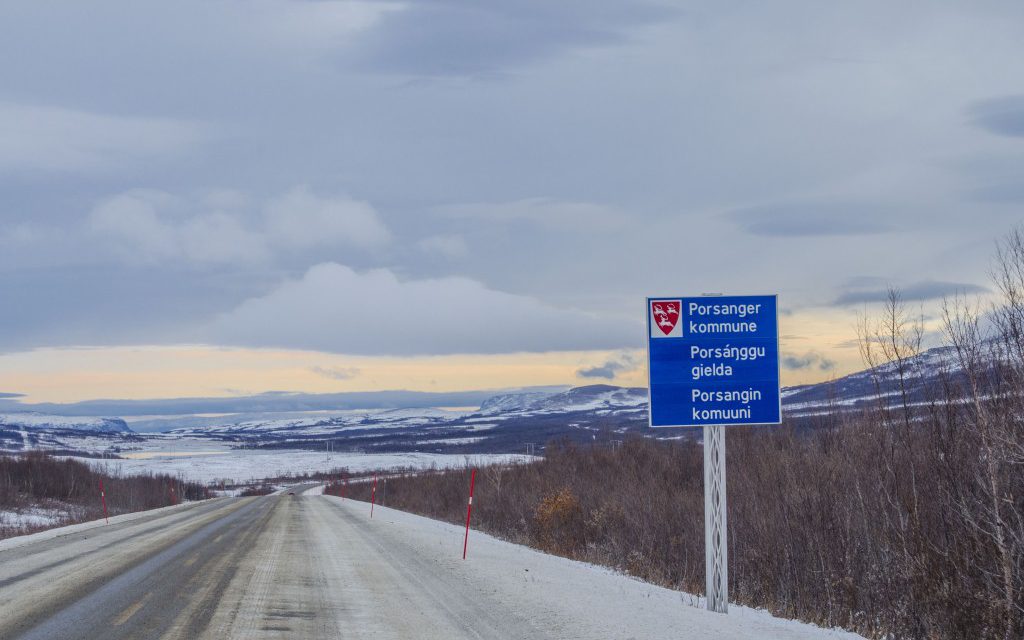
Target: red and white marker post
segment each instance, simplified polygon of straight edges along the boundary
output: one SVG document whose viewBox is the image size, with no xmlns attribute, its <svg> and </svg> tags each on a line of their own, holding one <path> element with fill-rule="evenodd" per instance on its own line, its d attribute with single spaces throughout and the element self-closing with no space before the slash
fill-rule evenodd
<svg viewBox="0 0 1024 640">
<path fill-rule="evenodd" d="M 473 501 L 473 496 L 475 484 L 476 469 L 474 467 L 471 472 L 471 476 L 469 494 L 467 509 L 466 527 L 464 540 L 463 559 L 464 561 L 467 555 L 468 539 Z"/>
<path fill-rule="evenodd" d="M 375 497 L 377 485 L 377 477 L 375 474 L 371 495 L 371 508 L 370 517 L 373 518 L 373 512 L 375 501 Z"/>
<path fill-rule="evenodd" d="M 344 500 L 345 498 L 345 493 L 347 489 L 348 483 L 348 477 L 347 473 L 345 474 L 344 475 L 343 484 L 341 490 L 341 499 Z"/>
<path fill-rule="evenodd" d="M 99 481 L 99 487 L 104 516 L 106 524 L 109 524 L 108 511 L 106 502 L 105 497 L 105 493 L 102 480 L 101 478 Z"/>
</svg>

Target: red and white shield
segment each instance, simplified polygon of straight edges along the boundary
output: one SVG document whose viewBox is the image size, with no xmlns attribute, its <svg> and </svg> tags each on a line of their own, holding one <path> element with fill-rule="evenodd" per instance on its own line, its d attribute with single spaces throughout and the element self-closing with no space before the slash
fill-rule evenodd
<svg viewBox="0 0 1024 640">
<path fill-rule="evenodd" d="M 682 326 L 680 322 L 681 314 L 681 300 L 651 300 L 650 308 L 651 338 L 672 337 L 682 337 Z"/>
</svg>

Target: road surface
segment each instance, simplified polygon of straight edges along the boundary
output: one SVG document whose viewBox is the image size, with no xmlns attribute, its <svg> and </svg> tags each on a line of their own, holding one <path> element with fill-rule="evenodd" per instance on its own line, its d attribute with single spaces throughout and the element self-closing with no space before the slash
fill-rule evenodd
<svg viewBox="0 0 1024 640">
<path fill-rule="evenodd" d="M 550 556 L 472 532 L 468 560 L 461 560 L 462 534 L 460 528 L 377 506 L 371 521 L 368 504 L 320 495 L 301 495 L 221 499 L 135 516 L 131 519 L 14 546 L 0 546 L 0 639 L 236 639 L 291 638 L 306 640 L 350 638 L 399 639 L 538 639 L 655 638 L 812 640 L 860 638 L 852 634 L 823 630 L 736 606 L 727 617 L 705 611 L 689 596 L 635 581 L 600 568 Z"/>
</svg>

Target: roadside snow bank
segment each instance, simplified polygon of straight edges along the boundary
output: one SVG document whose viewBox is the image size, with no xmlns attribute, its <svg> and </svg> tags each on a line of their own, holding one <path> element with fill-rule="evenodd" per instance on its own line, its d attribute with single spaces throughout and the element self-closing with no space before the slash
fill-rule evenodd
<svg viewBox="0 0 1024 640">
<path fill-rule="evenodd" d="M 470 532 L 468 559 L 465 563 L 461 559 L 464 528 L 377 505 L 372 526 L 382 548 L 406 544 L 424 558 L 433 558 L 435 569 L 459 573 L 470 584 L 486 590 L 516 610 L 529 612 L 533 620 L 544 621 L 559 637 L 643 639 L 696 638 L 703 640 L 865 640 L 862 636 L 842 630 L 825 629 L 801 622 L 774 617 L 768 612 L 730 604 L 727 616 L 705 610 L 702 597 L 649 584 L 602 567 L 546 554 L 527 547 L 513 544 L 476 531 Z M 339 506 L 365 519 L 368 504 L 324 495 Z"/>
<path fill-rule="evenodd" d="M 83 532 L 99 527 L 108 526 L 129 522 L 140 518 L 176 510 L 191 508 L 200 504 L 208 503 L 211 501 L 198 501 L 196 502 L 186 502 L 176 505 L 118 515 L 109 518 L 109 525 L 102 519 L 96 520 L 50 529 L 32 534 L 17 536 L 0 540 L 0 552 L 34 543 Z"/>
</svg>

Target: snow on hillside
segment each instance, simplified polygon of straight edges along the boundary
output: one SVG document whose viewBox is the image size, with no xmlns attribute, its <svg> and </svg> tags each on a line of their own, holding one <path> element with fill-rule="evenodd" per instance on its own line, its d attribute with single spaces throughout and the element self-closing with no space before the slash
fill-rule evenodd
<svg viewBox="0 0 1024 640">
<path fill-rule="evenodd" d="M 83 417 L 76 417 L 49 415 L 31 412 L 23 413 L 8 413 L 0 414 L 0 427 L 5 427 L 17 429 L 42 430 L 46 429 L 53 430 L 57 429 L 66 430 L 102 432 L 104 433 L 131 432 L 125 421 L 119 418 Z"/>
<path fill-rule="evenodd" d="M 558 392 L 509 394 L 496 396 L 482 404 L 479 414 L 487 416 L 506 414 L 531 415 L 529 414 L 588 411 L 608 411 L 646 408 L 648 391 L 644 388 L 627 388 L 608 385 L 589 385 Z"/>
<path fill-rule="evenodd" d="M 523 393 L 500 394 L 492 397 L 483 402 L 480 408 L 480 413 L 486 415 L 526 410 L 533 404 L 544 400 L 555 394 L 552 392 L 525 392 Z"/>
<path fill-rule="evenodd" d="M 345 467 L 352 473 L 371 470 L 412 468 L 419 469 L 460 467 L 468 463 L 479 464 L 525 462 L 532 460 L 530 456 L 505 454 L 485 454 L 469 456 L 452 454 L 411 453 L 331 453 L 300 450 L 241 450 L 199 451 L 200 443 L 194 443 L 195 449 L 176 452 L 152 452 L 135 455 L 129 459 L 101 460 L 83 460 L 108 472 L 134 475 L 147 473 L 166 474 L 204 483 L 217 482 L 222 480 L 244 482 L 254 479 L 295 474 L 326 472 Z"/>
<path fill-rule="evenodd" d="M 21 451 L 36 449 L 88 451 L 94 453 L 118 453 L 149 448 L 145 443 L 155 438 L 195 439 L 235 447 L 311 448 L 354 451 L 407 451 L 423 445 L 426 453 L 491 452 L 522 451 L 521 445 L 565 437 L 580 439 L 580 432 L 610 430 L 623 435 L 633 433 L 662 438 L 676 437 L 670 431 L 651 435 L 646 426 L 647 390 L 600 384 L 571 388 L 527 389 L 521 392 L 499 394 L 483 402 L 478 411 L 421 408 L 277 414 L 224 416 L 218 422 L 175 429 L 161 436 L 141 436 L 130 430 L 123 420 L 112 418 L 66 417 L 27 413 L 0 413 L 0 450 Z M 892 363 L 825 382 L 782 389 L 784 416 L 799 419 L 838 409 L 856 409 L 867 403 L 899 399 L 895 367 Z M 926 401 L 930 390 L 936 388 L 941 375 L 957 376 L 953 355 L 947 346 L 924 352 L 907 361 L 908 385 L 911 404 Z"/>
<path fill-rule="evenodd" d="M 894 402 L 903 397 L 899 385 L 899 369 L 897 364 L 890 362 L 836 379 L 820 383 L 788 388 L 782 390 L 784 412 L 790 416 L 803 416 L 819 414 L 831 408 L 853 408 L 877 401 Z M 907 392 L 912 404 L 926 400 L 933 390 L 943 388 L 942 377 L 953 380 L 961 375 L 953 347 L 937 347 L 908 358 L 903 363 Z"/>
<path fill-rule="evenodd" d="M 405 428 L 444 424 L 464 416 L 468 412 L 429 408 L 416 408 L 379 411 L 350 411 L 341 415 L 321 416 L 312 416 L 300 418 L 272 418 L 264 420 L 247 420 L 239 422 L 232 422 L 211 426 L 181 428 L 166 432 L 173 435 L 202 437 L 214 435 L 265 436 L 270 435 L 291 436 L 319 436 L 363 429 Z"/>
</svg>

